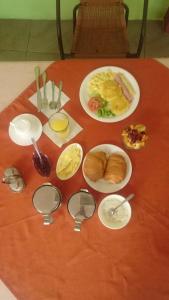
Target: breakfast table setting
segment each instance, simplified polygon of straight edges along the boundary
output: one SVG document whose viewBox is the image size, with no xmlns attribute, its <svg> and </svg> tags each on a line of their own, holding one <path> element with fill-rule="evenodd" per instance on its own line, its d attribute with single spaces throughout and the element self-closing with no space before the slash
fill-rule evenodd
<svg viewBox="0 0 169 300">
<path fill-rule="evenodd" d="M 9 79 L 4 83 L 2 78 L 0 86 L 1 90 L 0 133 L 1 142 L 0 163 L 0 281 L 0 295 L 3 300 L 13 299 L 22 300 L 93 300 L 97 299 L 136 300 L 165 300 L 169 299 L 169 241 L 169 191 L 168 187 L 169 165 L 168 161 L 169 145 L 168 139 L 169 117 L 169 68 L 158 60 L 148 58 L 142 59 L 74 59 L 52 62 L 31 62 L 24 66 L 18 65 L 18 71 L 12 81 L 10 98 L 8 94 L 10 90 Z M 12 72 L 12 64 L 8 63 L 1 68 L 3 74 L 5 68 Z M 28 80 L 24 82 L 24 72 L 27 68 Z M 14 82 L 18 81 L 18 90 Z"/>
</svg>

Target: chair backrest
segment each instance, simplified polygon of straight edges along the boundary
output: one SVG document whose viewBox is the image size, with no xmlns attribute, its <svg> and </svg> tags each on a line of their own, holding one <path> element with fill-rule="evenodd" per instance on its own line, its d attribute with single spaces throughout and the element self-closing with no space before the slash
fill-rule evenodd
<svg viewBox="0 0 169 300">
<path fill-rule="evenodd" d="M 121 14 L 120 20 L 115 20 L 116 26 L 118 29 L 118 21 L 121 27 L 125 27 L 126 24 L 128 19 L 128 15 L 129 11 L 127 6 L 123 3 L 123 0 L 81 0 L 79 4 L 75 6 L 74 13 L 73 12 L 74 18 L 74 29 L 79 26 L 76 27 L 76 16 L 78 9 L 79 11 L 78 16 L 77 25 L 79 25 L 80 19 L 80 18 L 83 19 L 85 10 L 86 11 L 88 11 L 85 17 L 87 16 L 87 23 L 89 27 L 89 23 L 93 16 L 91 18 L 92 12 L 90 12 L 90 7 L 92 11 L 94 6 L 95 7 L 102 7 L 102 12 L 100 13 L 100 10 L 96 11 L 96 14 L 101 14 L 106 11 L 107 13 L 109 8 L 109 7 L 116 6 L 120 6 L 124 8 L 125 8 L 126 14 L 126 22 L 124 22 L 124 16 Z M 148 4 L 148 0 L 144 0 L 143 13 L 142 18 L 142 22 L 139 41 L 136 53 L 130 54 L 132 53 L 127 53 L 126 56 L 129 57 L 139 57 L 141 52 L 146 32 L 146 24 L 147 16 Z M 69 53 L 69 55 L 65 55 L 63 48 L 62 37 L 61 27 L 60 8 L 60 0 L 56 0 L 56 19 L 57 35 L 60 53 L 61 58 L 63 59 L 67 56 L 71 56 Z M 90 13 L 90 21 L 88 16 Z M 110 24 L 110 21 L 108 20 L 108 24 Z M 112 52 L 112 57 L 114 56 Z M 83 11 L 82 13 L 82 9 L 83 7 Z"/>
<path fill-rule="evenodd" d="M 121 2 L 113 1 L 103 1 L 98 4 L 85 2 L 81 3 L 78 9 L 77 16 L 77 20 L 74 33 L 71 53 L 75 57 L 87 58 L 88 57 L 125 57 L 128 51 L 129 47 L 127 36 L 125 16 L 125 10 Z"/>
</svg>

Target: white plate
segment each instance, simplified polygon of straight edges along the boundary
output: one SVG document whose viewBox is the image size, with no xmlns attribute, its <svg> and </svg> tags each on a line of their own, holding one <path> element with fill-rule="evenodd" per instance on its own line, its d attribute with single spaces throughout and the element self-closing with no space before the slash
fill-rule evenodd
<svg viewBox="0 0 169 300">
<path fill-rule="evenodd" d="M 42 133 L 42 125 L 39 119 L 35 116 L 34 115 L 25 113 L 17 116 L 10 122 L 9 129 L 9 135 L 12 141 L 17 144 L 23 146 L 27 146 L 32 144 L 31 137 L 32 137 L 37 141 L 40 137 Z M 21 120 L 29 123 L 30 124 L 30 128 L 27 128 L 24 134 L 22 131 L 20 126 L 19 130 L 18 130 L 14 127 L 19 125 Z"/>
<path fill-rule="evenodd" d="M 78 170 L 81 164 L 83 156 L 83 150 L 80 144 L 76 143 L 75 143 L 68 145 L 62 152 L 58 159 L 56 167 L 56 173 L 58 178 L 62 180 L 66 180 L 72 177 Z M 80 159 L 78 164 L 74 170 L 71 174 L 63 178 L 64 177 L 59 176 L 58 171 L 58 166 L 63 157 L 63 156 L 67 150 L 68 150 L 73 146 L 74 148 L 74 146 L 78 148 L 80 151 Z"/>
<path fill-rule="evenodd" d="M 130 179 L 132 172 L 132 165 L 129 157 L 125 151 L 119 147 L 115 145 L 109 144 L 101 144 L 91 149 L 90 152 L 95 151 L 104 151 L 104 152 L 109 154 L 113 153 L 117 153 L 123 156 L 126 162 L 127 168 L 126 176 L 123 181 L 119 182 L 121 183 L 114 184 L 107 182 L 103 179 L 101 179 L 95 182 L 91 181 L 84 173 L 84 163 L 86 156 L 85 157 L 83 161 L 82 169 L 83 175 L 87 184 L 95 190 L 99 192 L 106 193 L 113 193 L 118 191 L 124 187 L 125 186 L 126 186 Z"/>
<path fill-rule="evenodd" d="M 139 102 L 140 96 L 140 91 L 139 86 L 135 78 L 127 71 L 121 68 L 112 66 L 106 66 L 104 67 L 98 68 L 89 73 L 84 79 L 81 84 L 80 89 L 80 101 L 83 108 L 88 115 L 94 119 L 102 122 L 109 123 L 117 122 L 122 120 L 126 118 L 132 114 L 135 110 Z M 127 79 L 128 79 L 132 86 L 135 91 L 134 99 L 132 101 L 130 106 L 128 110 L 122 114 L 121 115 L 112 117 L 106 118 L 99 117 L 89 109 L 88 104 L 89 97 L 87 89 L 88 84 L 91 79 L 95 74 L 103 72 L 108 72 L 106 71 L 111 71 L 117 73 L 121 72 L 120 73 L 124 74 Z"/>
<path fill-rule="evenodd" d="M 100 220 L 102 224 L 108 228 L 113 229 L 120 229 L 127 225 L 131 217 L 131 207 L 129 203 L 127 202 L 124 203 L 119 209 L 120 216 L 118 215 L 118 211 L 115 216 L 111 216 L 111 212 L 110 210 L 115 207 L 122 202 L 125 198 L 120 195 L 118 195 L 112 194 L 114 195 L 109 195 L 102 200 L 98 208 L 98 215 Z"/>
</svg>

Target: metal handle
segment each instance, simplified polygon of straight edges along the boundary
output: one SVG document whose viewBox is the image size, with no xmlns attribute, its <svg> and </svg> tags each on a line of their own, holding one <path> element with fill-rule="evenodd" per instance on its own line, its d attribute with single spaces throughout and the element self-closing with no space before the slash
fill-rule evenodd
<svg viewBox="0 0 169 300">
<path fill-rule="evenodd" d="M 36 82 L 37 88 L 38 91 L 39 89 L 39 82 L 40 70 L 39 66 L 36 66 L 34 69 Z"/>
<path fill-rule="evenodd" d="M 54 102 L 55 98 L 55 84 L 53 80 L 52 82 L 52 102 Z"/>
<path fill-rule="evenodd" d="M 114 214 L 118 208 L 124 204 L 126 202 L 128 202 L 134 198 L 135 194 L 131 194 L 125 198 L 121 203 L 111 210 L 112 212 L 112 214 Z"/>
<path fill-rule="evenodd" d="M 42 73 L 43 86 L 44 96 L 45 98 L 46 96 L 46 83 L 47 75 L 45 71 Z"/>
<path fill-rule="evenodd" d="M 81 218 L 75 218 L 75 220 L 74 231 L 79 232 L 80 232 L 81 228 L 81 226 L 83 219 Z"/>
<path fill-rule="evenodd" d="M 44 224 L 45 225 L 49 225 L 53 223 L 53 217 L 51 215 L 47 214 L 42 216 L 44 217 L 43 225 Z"/>
<path fill-rule="evenodd" d="M 57 111 L 59 111 L 61 107 L 61 98 L 62 88 L 63 84 L 61 80 L 59 83 L 59 89 L 57 103 Z"/>
<path fill-rule="evenodd" d="M 41 111 L 42 107 L 42 100 L 40 88 L 39 79 L 40 74 L 40 70 L 39 66 L 36 66 L 34 69 L 35 77 L 36 81 L 37 93 L 37 102 L 38 112 Z"/>
</svg>

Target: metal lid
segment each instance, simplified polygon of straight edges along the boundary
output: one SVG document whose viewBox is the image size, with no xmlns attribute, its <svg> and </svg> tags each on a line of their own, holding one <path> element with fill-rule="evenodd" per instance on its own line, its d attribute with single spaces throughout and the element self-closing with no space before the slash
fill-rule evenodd
<svg viewBox="0 0 169 300">
<path fill-rule="evenodd" d="M 94 213 L 96 206 L 94 198 L 87 190 L 80 190 L 80 191 L 72 195 L 68 203 L 68 210 L 71 215 L 75 220 L 75 225 L 74 230 L 76 231 L 80 231 L 80 228 L 82 221 L 91 217 Z"/>
<path fill-rule="evenodd" d="M 61 200 L 61 194 L 58 188 L 50 184 L 44 184 L 36 189 L 33 195 L 33 203 L 36 210 L 44 216 L 44 224 L 47 225 L 52 223 L 53 222 L 53 218 L 52 217 L 50 214 L 58 208 L 60 204 Z"/>
</svg>

